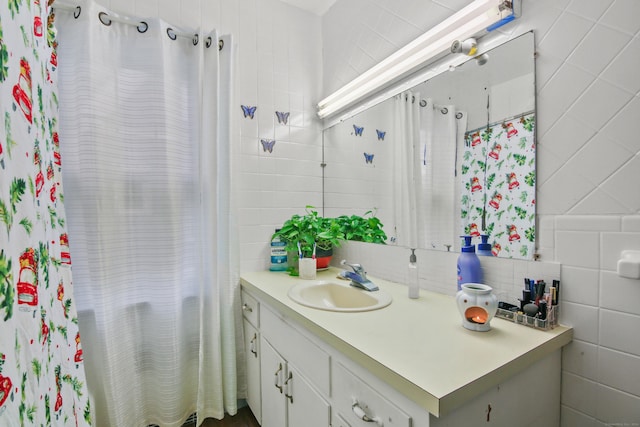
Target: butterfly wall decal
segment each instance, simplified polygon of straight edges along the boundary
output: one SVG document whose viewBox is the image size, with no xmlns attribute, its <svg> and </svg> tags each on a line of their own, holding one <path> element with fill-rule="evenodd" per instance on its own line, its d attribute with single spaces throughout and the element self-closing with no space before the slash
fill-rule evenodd
<svg viewBox="0 0 640 427">
<path fill-rule="evenodd" d="M 384 140 L 386 133 L 386 131 L 383 131 L 376 129 L 377 135 L 378 140 Z"/>
<path fill-rule="evenodd" d="M 369 154 L 365 152 L 364 151 L 365 162 L 368 164 L 372 164 L 374 156 L 374 154 Z"/>
<path fill-rule="evenodd" d="M 243 111 L 244 117 L 245 118 L 250 117 L 248 118 L 253 119 L 254 117 L 255 112 L 257 108 L 257 106 L 249 106 L 241 105 Z"/>
<path fill-rule="evenodd" d="M 263 148 L 263 151 L 266 152 L 272 153 L 274 146 L 276 142 L 275 140 L 265 139 L 261 139 L 261 143 Z"/>
<path fill-rule="evenodd" d="M 362 136 L 364 128 L 365 127 L 358 127 L 358 126 L 354 124 L 353 126 L 355 133 L 356 136 Z"/>
<path fill-rule="evenodd" d="M 277 111 L 275 112 L 279 123 L 282 124 L 286 125 L 287 124 L 290 113 L 291 112 L 283 112 Z"/>
</svg>

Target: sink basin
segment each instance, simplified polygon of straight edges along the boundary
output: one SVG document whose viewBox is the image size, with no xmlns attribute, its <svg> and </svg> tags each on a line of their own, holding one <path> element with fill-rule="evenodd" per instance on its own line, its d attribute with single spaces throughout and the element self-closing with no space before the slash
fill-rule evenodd
<svg viewBox="0 0 640 427">
<path fill-rule="evenodd" d="M 356 312 L 376 310 L 387 306 L 391 303 L 392 299 L 390 295 L 382 290 L 370 292 L 351 287 L 347 281 L 343 284 L 329 281 L 312 281 L 314 282 L 301 283 L 294 286 L 289 290 L 288 295 L 292 300 L 302 305 L 323 310 L 342 312 Z"/>
</svg>

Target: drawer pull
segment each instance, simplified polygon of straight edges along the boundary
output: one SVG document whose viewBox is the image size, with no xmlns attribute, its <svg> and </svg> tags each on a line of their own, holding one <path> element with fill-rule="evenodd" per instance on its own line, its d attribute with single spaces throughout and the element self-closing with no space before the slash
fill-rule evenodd
<svg viewBox="0 0 640 427">
<path fill-rule="evenodd" d="M 285 388 L 285 396 L 289 399 L 290 403 L 293 403 L 293 398 L 291 390 L 291 386 L 292 374 L 290 371 L 287 379 L 284 384 Z"/>
<path fill-rule="evenodd" d="M 253 311 L 252 307 L 251 307 L 246 303 L 245 302 L 242 306 L 243 311 L 245 311 L 251 313 Z"/>
<path fill-rule="evenodd" d="M 366 422 L 372 422 L 377 424 L 378 426 L 383 427 L 383 421 L 378 417 L 373 417 L 368 416 L 364 410 L 360 405 L 357 399 L 353 398 L 352 410 L 357 417 L 362 420 Z"/>
<path fill-rule="evenodd" d="M 281 373 L 283 368 L 282 365 L 283 364 L 279 364 L 278 370 L 275 372 L 275 376 L 274 383 L 275 386 L 282 394 L 283 390 L 281 383 L 280 385 L 281 382 L 280 377 L 281 377 L 280 373 Z"/>
<path fill-rule="evenodd" d="M 257 334 L 254 333 L 254 337 L 251 339 L 250 344 L 250 352 L 257 358 L 256 344 L 257 338 Z"/>
</svg>

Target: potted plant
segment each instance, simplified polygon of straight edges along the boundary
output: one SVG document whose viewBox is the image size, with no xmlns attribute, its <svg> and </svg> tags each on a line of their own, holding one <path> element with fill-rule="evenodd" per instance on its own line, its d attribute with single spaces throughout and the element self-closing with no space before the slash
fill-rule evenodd
<svg viewBox="0 0 640 427">
<path fill-rule="evenodd" d="M 305 215 L 294 215 L 285 221 L 282 226 L 272 237 L 278 237 L 286 243 L 286 249 L 288 253 L 294 253 L 306 258 L 312 257 L 315 253 L 318 268 L 323 268 L 327 267 L 331 257 L 334 246 L 339 246 L 344 237 L 340 226 L 335 219 L 320 216 L 313 206 L 307 205 Z"/>
<path fill-rule="evenodd" d="M 383 230 L 383 226 L 379 219 L 374 215 L 372 211 L 368 211 L 363 216 L 353 215 L 349 216 L 345 215 L 337 217 L 336 220 L 340 227 L 340 231 L 344 234 L 346 240 L 359 241 L 373 243 L 386 244 L 387 236 Z"/>
<path fill-rule="evenodd" d="M 368 211 L 363 216 L 353 215 L 349 216 L 345 215 L 335 218 L 329 218 L 320 216 L 313 206 L 306 205 L 306 215 L 294 215 L 285 221 L 282 226 L 272 237 L 278 237 L 287 244 L 285 248 L 290 255 L 289 260 L 296 260 L 299 255 L 305 258 L 313 257 L 315 251 L 317 268 L 327 268 L 330 262 L 334 247 L 339 247 L 342 240 L 350 240 L 385 244 L 387 237 L 383 230 L 383 226 L 379 219 L 373 215 L 373 211 Z M 298 273 L 294 265 L 290 265 L 288 271 L 294 275 Z"/>
</svg>

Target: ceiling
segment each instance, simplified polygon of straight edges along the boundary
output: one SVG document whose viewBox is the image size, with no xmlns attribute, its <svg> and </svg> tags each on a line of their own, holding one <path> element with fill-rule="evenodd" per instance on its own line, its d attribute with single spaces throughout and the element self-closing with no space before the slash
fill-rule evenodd
<svg viewBox="0 0 640 427">
<path fill-rule="evenodd" d="M 313 13 L 317 15 L 321 16 L 334 4 L 336 0 L 282 0 L 283 2 L 299 8 Z"/>
</svg>

